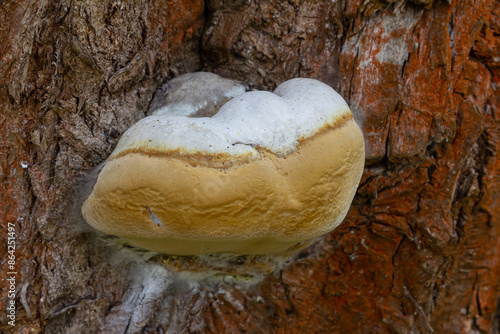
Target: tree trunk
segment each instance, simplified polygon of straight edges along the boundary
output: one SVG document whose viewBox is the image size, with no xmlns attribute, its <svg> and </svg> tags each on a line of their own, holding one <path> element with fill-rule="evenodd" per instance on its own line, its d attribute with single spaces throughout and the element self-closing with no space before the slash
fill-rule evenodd
<svg viewBox="0 0 500 334">
<path fill-rule="evenodd" d="M 1 235 L 0 332 L 29 333 L 498 333 L 500 288 L 500 158 L 500 1 L 416 0 L 253 1 L 203 0 L 131 1 L 7 0 L 0 3 L 0 119 Z M 332 86 L 345 98 L 363 128 L 367 150 L 365 171 L 357 195 L 344 223 L 294 258 L 286 267 L 265 278 L 258 286 L 245 290 L 228 283 L 206 286 L 182 281 L 148 254 L 115 244 L 89 230 L 79 217 L 78 201 L 88 190 L 78 186 L 84 176 L 108 157 L 122 133 L 144 115 L 157 88 L 169 78 L 200 69 L 243 81 L 255 88 L 270 90 L 285 80 L 299 76 L 316 78 Z"/>
</svg>

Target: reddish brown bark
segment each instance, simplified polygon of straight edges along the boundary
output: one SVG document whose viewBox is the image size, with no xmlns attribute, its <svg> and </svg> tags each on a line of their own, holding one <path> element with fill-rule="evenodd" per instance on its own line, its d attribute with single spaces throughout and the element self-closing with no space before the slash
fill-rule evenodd
<svg viewBox="0 0 500 334">
<path fill-rule="evenodd" d="M 2 244 L 7 245 L 7 222 L 16 224 L 16 323 L 15 332 L 93 333 L 154 332 L 359 333 L 498 333 L 500 221 L 500 145 L 500 4 L 494 0 L 468 1 L 421 0 L 405 1 L 207 1 L 125 2 L 25 0 L 0 3 L 0 153 L 2 189 L 0 196 Z M 291 264 L 264 280 L 257 288 L 242 291 L 227 284 L 211 287 L 184 285 L 155 261 L 125 248 L 106 248 L 83 228 L 68 205 L 79 176 L 107 158 L 122 133 L 144 115 L 156 89 L 169 77 L 202 69 L 244 81 L 253 87 L 271 89 L 283 81 L 297 76 L 318 78 L 341 92 L 363 126 L 367 149 L 366 171 L 346 222 L 299 255 Z M 5 247 L 0 247 L 0 310 L 6 309 L 8 260 Z M 4 313 L 0 329 L 11 330 Z"/>
</svg>

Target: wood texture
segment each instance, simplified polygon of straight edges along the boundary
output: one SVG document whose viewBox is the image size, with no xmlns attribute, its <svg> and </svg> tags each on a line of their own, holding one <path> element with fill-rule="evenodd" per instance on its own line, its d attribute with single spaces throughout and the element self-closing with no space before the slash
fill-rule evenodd
<svg viewBox="0 0 500 334">
<path fill-rule="evenodd" d="M 7 325 L 6 313 L 1 313 L 0 332 L 26 333 L 498 333 L 500 221 L 500 106 L 500 5 L 498 1 L 417 0 L 261 1 L 112 1 L 4 1 L 0 5 L 0 193 L 1 241 L 6 246 L 8 222 L 16 224 L 16 328 Z M 145 114 L 156 89 L 170 77 L 202 69 L 240 80 L 260 89 L 272 89 L 285 80 L 299 76 L 320 79 L 340 91 L 363 126 L 367 148 L 366 167 L 360 188 L 344 224 L 297 256 L 288 266 L 265 279 L 259 286 L 248 290 L 234 288 L 231 284 L 194 285 L 166 270 L 157 256 L 116 245 L 90 232 L 80 220 L 72 199 L 87 191 L 79 186 L 84 175 L 107 158 L 123 132 Z M 8 292 L 6 247 L 0 247 L 0 310 L 5 310 Z"/>
</svg>

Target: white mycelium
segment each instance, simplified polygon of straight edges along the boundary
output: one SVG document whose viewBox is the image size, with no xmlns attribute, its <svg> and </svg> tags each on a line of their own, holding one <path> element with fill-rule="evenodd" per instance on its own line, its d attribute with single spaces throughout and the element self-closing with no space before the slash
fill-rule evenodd
<svg viewBox="0 0 500 334">
<path fill-rule="evenodd" d="M 182 75 L 169 81 L 158 91 L 149 108 L 149 115 L 172 115 L 193 116 L 200 111 L 205 110 L 211 115 L 224 103 L 246 91 L 246 86 L 237 81 L 220 77 L 215 74 L 207 72 L 196 72 Z M 198 115 L 202 117 L 207 115 Z"/>
</svg>

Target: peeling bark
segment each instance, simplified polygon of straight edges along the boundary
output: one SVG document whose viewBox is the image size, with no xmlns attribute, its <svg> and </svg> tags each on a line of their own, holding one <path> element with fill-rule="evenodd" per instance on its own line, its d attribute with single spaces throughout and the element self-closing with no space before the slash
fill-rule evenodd
<svg viewBox="0 0 500 334">
<path fill-rule="evenodd" d="M 0 2 L 0 176 L 3 187 L 0 193 L 1 240 L 0 331 L 23 333 L 366 333 L 495 333 L 499 331 L 500 223 L 500 107 L 500 3 L 493 1 L 422 0 L 256 1 L 197 0 L 181 1 L 23 1 Z M 281 82 L 297 76 L 317 78 L 341 92 L 363 127 L 368 151 L 364 176 L 348 216 L 338 229 L 323 237 L 257 286 L 239 289 L 231 283 L 189 279 L 166 269 L 161 256 L 130 248 L 109 237 L 93 233 L 79 218 L 79 208 L 71 202 L 87 190 L 78 186 L 110 154 L 122 133 L 145 114 L 157 88 L 173 76 L 199 70 L 211 71 L 261 89 L 273 89 Z M 7 272 L 16 272 L 16 327 L 9 326 L 7 314 L 9 285 Z M 8 223 L 14 224 L 17 248 L 14 268 L 8 268 Z"/>
</svg>

